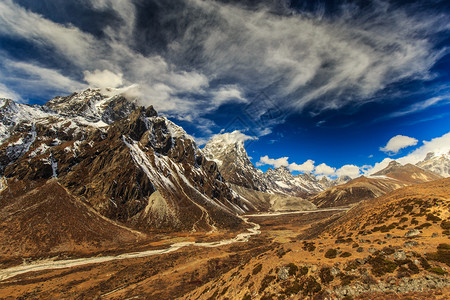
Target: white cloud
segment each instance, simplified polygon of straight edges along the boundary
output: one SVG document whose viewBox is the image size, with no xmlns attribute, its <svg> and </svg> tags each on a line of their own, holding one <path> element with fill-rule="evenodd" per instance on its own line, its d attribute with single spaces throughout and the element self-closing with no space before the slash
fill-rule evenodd
<svg viewBox="0 0 450 300">
<path fill-rule="evenodd" d="M 418 162 L 423 160 L 428 153 L 433 152 L 437 155 L 447 154 L 450 150 L 450 132 L 449 132 L 440 137 L 437 137 L 428 141 L 423 141 L 423 145 L 415 150 L 411 153 L 396 160 L 401 164 L 405 164 L 409 163 L 414 164 Z"/>
<path fill-rule="evenodd" d="M 76 91 L 87 88 L 87 86 L 60 73 L 59 70 L 52 69 L 28 63 L 13 61 L 5 58 L 0 64 L 1 67 L 0 72 L 0 80 L 9 82 L 10 86 L 16 87 L 20 87 L 21 92 L 26 92 L 31 94 L 35 91 L 44 92 L 50 91 L 54 92 L 63 93 L 66 91 Z M 21 95 L 10 88 L 8 88 L 10 93 L 15 93 L 14 99 L 22 99 Z M 11 76 L 10 74 L 16 74 L 19 73 L 20 77 Z"/>
<path fill-rule="evenodd" d="M 2 98 L 11 99 L 16 101 L 21 100 L 20 96 L 18 94 L 11 90 L 5 85 L 1 83 L 0 84 L 0 98 Z"/>
<path fill-rule="evenodd" d="M 219 142 L 225 144 L 234 144 L 238 142 L 242 143 L 248 140 L 254 140 L 258 139 L 257 137 L 249 136 L 245 134 L 238 130 L 228 133 L 223 133 L 214 135 L 212 139 L 213 142 Z"/>
<path fill-rule="evenodd" d="M 256 164 L 257 167 L 264 165 L 270 165 L 276 168 L 283 166 L 287 167 L 291 172 L 296 171 L 304 173 L 313 173 L 318 176 L 324 175 L 328 177 L 341 176 L 345 175 L 354 178 L 358 177 L 361 173 L 361 169 L 357 166 L 353 165 L 345 165 L 338 169 L 329 166 L 324 163 L 314 166 L 315 162 L 313 160 L 309 159 L 300 165 L 296 163 L 288 163 L 288 157 L 283 157 L 276 159 L 269 158 L 266 154 L 266 156 L 260 157 L 260 160 Z"/>
<path fill-rule="evenodd" d="M 274 166 L 272 167 L 278 168 L 282 166 L 286 167 L 289 166 L 288 159 L 288 157 L 283 157 L 276 159 L 269 158 L 266 154 L 266 156 L 261 156 L 259 162 L 256 163 L 256 166 L 269 165 Z"/>
<path fill-rule="evenodd" d="M 232 100 L 239 102 L 247 102 L 247 100 L 243 97 L 242 92 L 236 85 L 226 85 L 222 87 L 221 87 L 217 90 L 212 92 L 213 100 L 216 104 L 217 105 L 228 102 Z"/>
<path fill-rule="evenodd" d="M 332 167 L 329 166 L 324 163 L 323 163 L 315 167 L 314 173 L 317 175 L 320 175 L 331 176 L 335 174 L 336 170 L 336 168 Z"/>
<path fill-rule="evenodd" d="M 357 177 L 361 174 L 361 168 L 355 165 L 344 165 L 336 171 L 336 175 L 339 177 L 342 176 L 348 176 L 352 178 L 356 178 Z"/>
<path fill-rule="evenodd" d="M 303 163 L 299 165 L 294 162 L 294 163 L 289 164 L 289 169 L 292 171 L 297 171 L 305 173 L 311 173 L 314 169 L 315 168 L 314 163 L 315 163 L 313 160 L 309 159 Z"/>
<path fill-rule="evenodd" d="M 97 69 L 91 72 L 89 71 L 84 71 L 84 79 L 91 87 L 98 88 L 117 88 L 123 84 L 123 73 L 116 74 L 108 70 L 104 70 L 102 71 Z"/>
<path fill-rule="evenodd" d="M 393 137 L 392 137 L 384 147 L 380 147 L 380 150 L 391 155 L 397 154 L 400 150 L 407 147 L 416 145 L 418 141 L 417 139 L 402 135 L 398 135 Z"/>
<path fill-rule="evenodd" d="M 375 163 L 376 164 L 372 167 L 373 166 L 368 166 L 365 169 L 364 175 L 367 176 L 369 176 L 387 167 L 390 162 L 394 160 L 390 158 L 384 158 L 381 162 Z"/>
</svg>

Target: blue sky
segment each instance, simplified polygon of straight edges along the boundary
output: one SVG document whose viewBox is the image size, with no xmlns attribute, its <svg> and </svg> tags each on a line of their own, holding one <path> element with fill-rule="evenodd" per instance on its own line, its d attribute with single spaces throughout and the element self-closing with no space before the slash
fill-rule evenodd
<svg viewBox="0 0 450 300">
<path fill-rule="evenodd" d="M 412 162 L 422 159 L 426 151 L 448 152 L 450 124 L 450 3 L 445 1 L 253 1 L 153 0 L 149 1 L 127 0 L 68 0 L 1 0 L 0 5 L 0 96 L 32 104 L 41 104 L 57 95 L 63 95 L 90 87 L 132 87 L 126 91 L 131 95 L 138 96 L 142 105 L 154 105 L 159 112 L 181 125 L 202 144 L 214 135 L 238 131 L 236 137 L 245 141 L 251 160 L 262 169 L 284 165 L 294 172 L 309 172 L 330 176 L 349 175 L 356 176 L 391 159 Z"/>
</svg>

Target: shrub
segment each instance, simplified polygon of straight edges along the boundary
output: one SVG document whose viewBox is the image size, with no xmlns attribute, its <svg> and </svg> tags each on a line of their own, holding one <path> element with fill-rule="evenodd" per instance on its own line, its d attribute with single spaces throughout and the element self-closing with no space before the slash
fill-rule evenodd
<svg viewBox="0 0 450 300">
<path fill-rule="evenodd" d="M 304 241 L 303 244 L 302 250 L 303 248 L 303 250 L 311 252 L 315 250 L 316 249 L 316 245 L 315 247 L 314 242 L 308 242 Z"/>
<path fill-rule="evenodd" d="M 301 289 L 303 290 L 303 294 L 306 295 L 312 295 L 317 293 L 321 291 L 321 287 L 320 283 L 318 283 L 314 277 L 310 276 L 309 275 L 303 283 L 302 282 Z"/>
<path fill-rule="evenodd" d="M 289 264 L 285 266 L 288 268 L 288 272 L 290 276 L 291 276 L 295 275 L 298 271 L 298 267 L 293 263 L 289 263 Z"/>
<path fill-rule="evenodd" d="M 276 277 L 275 276 L 267 275 L 266 275 L 261 282 L 261 286 L 259 292 L 261 293 L 269 286 L 272 281 L 276 279 Z"/>
<path fill-rule="evenodd" d="M 327 258 L 332 259 L 336 258 L 337 254 L 337 250 L 335 249 L 328 249 L 325 254 L 324 256 Z"/>
<path fill-rule="evenodd" d="M 420 230 L 424 228 L 432 226 L 432 224 L 427 222 L 428 223 L 424 223 L 414 228 Z"/>
<path fill-rule="evenodd" d="M 427 214 L 426 220 L 428 221 L 437 222 L 443 220 L 437 216 L 433 214 L 429 213 L 430 214 Z"/>
<path fill-rule="evenodd" d="M 420 270 L 416 264 L 415 264 L 411 261 L 408 262 L 408 267 L 411 271 L 413 274 L 417 274 L 421 271 Z"/>
<path fill-rule="evenodd" d="M 255 266 L 252 272 L 253 275 L 255 275 L 259 273 L 262 269 L 262 264 L 259 264 Z"/>
<path fill-rule="evenodd" d="M 349 271 L 354 270 L 358 268 L 359 264 L 356 260 L 351 261 L 347 262 L 346 266 L 344 268 L 345 271 Z"/>
<path fill-rule="evenodd" d="M 450 221 L 448 220 L 446 221 L 442 221 L 440 227 L 441 225 L 441 228 L 445 230 L 449 230 L 450 228 Z"/>
<path fill-rule="evenodd" d="M 422 268 L 426 270 L 427 269 L 431 268 L 431 266 L 425 258 L 421 257 L 420 256 L 419 260 L 422 267 Z"/>
<path fill-rule="evenodd" d="M 437 252 L 425 254 L 428 259 L 444 263 L 450 266 L 450 245 L 448 244 L 439 244 L 437 248 Z"/>
<path fill-rule="evenodd" d="M 352 281 L 356 279 L 357 277 L 353 275 L 350 275 L 342 273 L 339 276 L 341 280 L 341 286 L 343 286 L 350 285 Z"/>
<path fill-rule="evenodd" d="M 428 271 L 439 275 L 446 275 L 447 273 L 448 272 L 439 267 L 431 267 L 433 268 L 429 268 Z"/>
<path fill-rule="evenodd" d="M 340 256 L 340 257 L 344 257 L 343 258 L 352 256 L 353 255 L 349 252 L 343 252 Z"/>
<path fill-rule="evenodd" d="M 300 275 L 303 276 L 308 274 L 308 267 L 304 266 L 302 267 L 300 267 Z"/>
<path fill-rule="evenodd" d="M 294 282 L 294 283 L 286 287 L 284 291 L 284 294 L 288 295 L 297 294 L 299 293 L 301 289 L 301 285 L 297 282 Z"/>
<path fill-rule="evenodd" d="M 369 258 L 368 262 L 372 267 L 372 273 L 377 276 L 382 276 L 386 274 L 387 273 L 391 273 L 397 268 L 397 264 L 391 261 L 386 259 L 382 256 L 378 255 L 379 256 L 371 257 Z"/>
<path fill-rule="evenodd" d="M 331 268 L 329 267 L 325 267 L 321 269 L 320 268 L 319 275 L 320 279 L 323 284 L 327 284 L 332 281 L 334 280 L 334 276 L 331 273 Z"/>
</svg>

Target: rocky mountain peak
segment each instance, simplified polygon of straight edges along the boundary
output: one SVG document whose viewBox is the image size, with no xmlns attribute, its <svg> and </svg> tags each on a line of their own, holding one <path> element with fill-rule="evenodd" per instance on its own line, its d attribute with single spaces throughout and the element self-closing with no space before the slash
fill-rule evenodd
<svg viewBox="0 0 450 300">
<path fill-rule="evenodd" d="M 387 174 L 395 170 L 397 170 L 402 167 L 402 165 L 396 161 L 394 160 L 390 162 L 389 162 L 388 166 L 387 166 L 383 169 L 373 174 L 373 176 L 382 176 Z"/>
<path fill-rule="evenodd" d="M 450 177 L 450 152 L 438 155 L 433 152 L 427 153 L 427 154 L 424 160 L 417 163 L 416 166 L 417 166 L 425 170 L 431 171 L 444 177 Z"/>
<path fill-rule="evenodd" d="M 43 107 L 49 109 L 60 115 L 74 118 L 81 117 L 90 122 L 102 122 L 106 124 L 110 124 L 128 115 L 137 108 L 137 105 L 135 99 L 129 98 L 124 94 L 108 94 L 104 93 L 99 89 L 90 89 L 90 88 L 80 92 L 76 92 L 68 96 L 58 96 L 47 102 Z"/>
</svg>

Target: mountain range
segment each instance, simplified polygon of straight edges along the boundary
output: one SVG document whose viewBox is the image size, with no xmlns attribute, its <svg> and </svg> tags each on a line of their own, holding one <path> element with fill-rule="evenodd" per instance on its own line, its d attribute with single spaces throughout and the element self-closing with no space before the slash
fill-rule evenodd
<svg viewBox="0 0 450 300">
<path fill-rule="evenodd" d="M 138 99 L 128 97 L 114 90 L 89 89 L 71 95 L 52 99 L 42 106 L 21 104 L 8 99 L 0 99 L 0 173 L 2 177 L 2 190 L 11 190 L 17 181 L 28 187 L 21 193 L 16 191 L 18 197 L 25 197 L 32 187 L 46 190 L 48 185 L 61 187 L 67 194 L 67 198 L 91 209 L 100 216 L 134 230 L 148 231 L 157 230 L 192 231 L 214 231 L 221 228 L 239 228 L 243 223 L 239 215 L 250 212 L 314 209 L 318 207 L 349 205 L 359 201 L 376 197 L 403 186 L 438 179 L 449 174 L 449 155 L 436 156 L 431 153 L 416 165 L 401 165 L 393 161 L 386 169 L 370 176 L 357 178 L 343 177 L 333 180 L 317 177 L 312 174 L 294 175 L 285 167 L 268 170 L 264 173 L 253 165 L 248 156 L 243 141 L 232 140 L 229 133 L 216 135 L 200 150 L 194 139 L 181 128 L 165 117 L 161 116 L 150 106 L 145 108 L 138 105 Z M 3 209 L 13 209 L 11 205 L 3 203 Z"/>
</svg>

